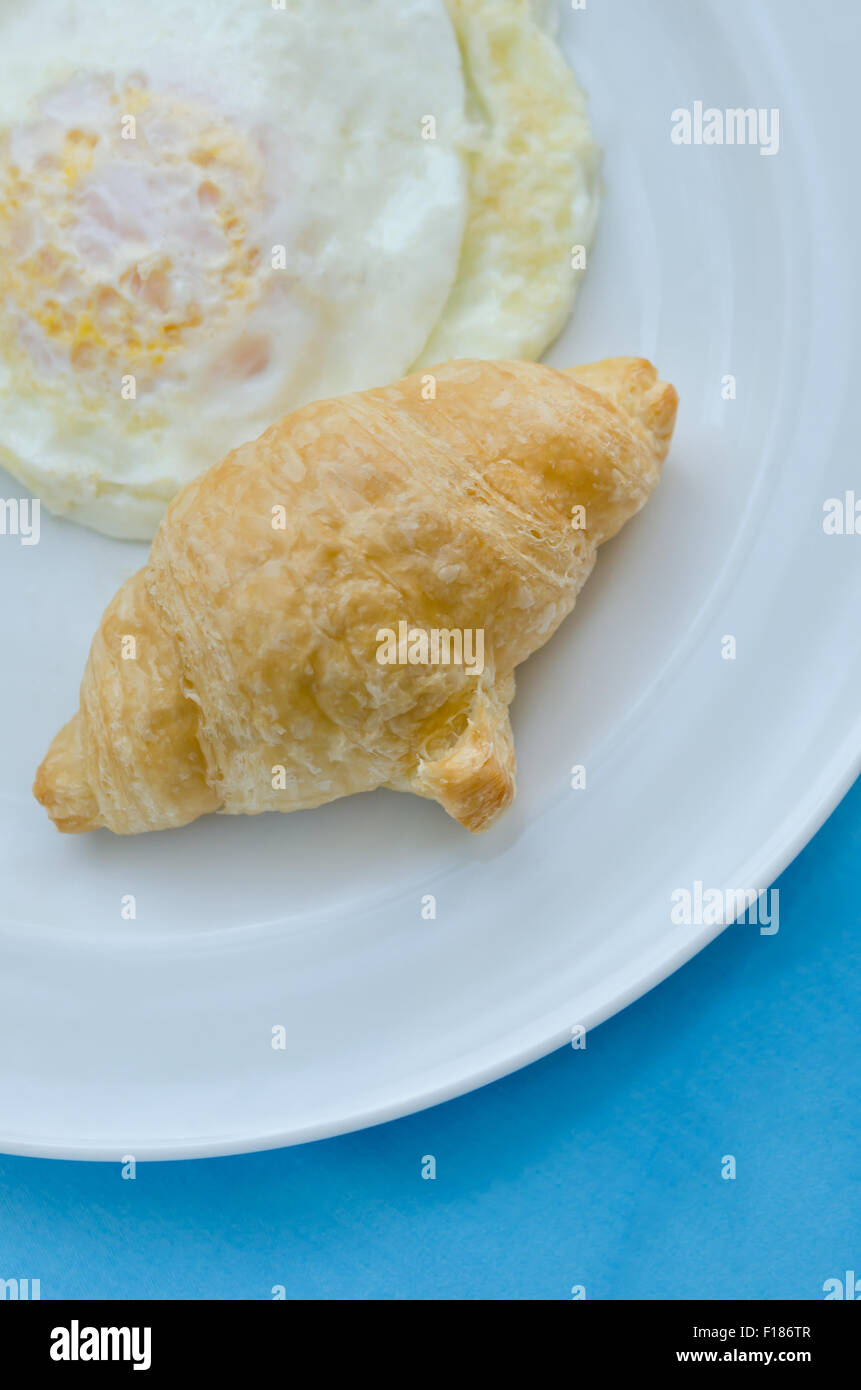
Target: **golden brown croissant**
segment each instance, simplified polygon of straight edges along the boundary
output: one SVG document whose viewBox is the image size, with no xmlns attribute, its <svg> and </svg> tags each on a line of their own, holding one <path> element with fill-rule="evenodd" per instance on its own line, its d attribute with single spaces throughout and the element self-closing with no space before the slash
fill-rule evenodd
<svg viewBox="0 0 861 1390">
<path fill-rule="evenodd" d="M 182 825 L 207 812 L 251 813 L 313 807 L 346 794 L 384 786 L 433 798 L 470 831 L 486 828 L 513 799 L 515 759 L 508 713 L 517 665 L 547 641 L 571 608 L 594 563 L 597 548 L 644 504 L 657 481 L 674 425 L 677 395 L 643 359 L 615 359 L 563 372 L 532 363 L 456 361 L 381 389 L 312 404 L 288 416 L 188 485 L 173 501 L 155 538 L 147 565 L 123 586 L 108 607 L 92 645 L 81 688 L 79 713 L 59 732 L 37 774 L 34 791 L 61 831 L 80 832 L 103 826 L 125 834 Z"/>
</svg>

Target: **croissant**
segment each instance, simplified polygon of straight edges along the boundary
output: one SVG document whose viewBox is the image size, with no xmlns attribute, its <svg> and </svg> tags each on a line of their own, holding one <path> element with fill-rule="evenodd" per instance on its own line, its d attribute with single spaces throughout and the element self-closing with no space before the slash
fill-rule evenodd
<svg viewBox="0 0 861 1390">
<path fill-rule="evenodd" d="M 514 797 L 515 761 L 509 714 L 516 666 L 546 642 L 570 610 L 595 561 L 597 548 L 642 507 L 656 484 L 673 429 L 678 396 L 647 361 L 621 358 L 563 371 L 532 363 L 457 360 L 378 389 L 311 404 L 289 415 L 186 486 L 168 508 L 144 568 L 123 585 L 101 618 L 82 681 L 79 712 L 58 732 L 35 778 L 34 793 L 62 832 L 105 828 L 123 834 L 181 826 L 208 812 L 292 811 L 381 786 L 431 797 L 471 832 L 487 828 Z"/>
</svg>

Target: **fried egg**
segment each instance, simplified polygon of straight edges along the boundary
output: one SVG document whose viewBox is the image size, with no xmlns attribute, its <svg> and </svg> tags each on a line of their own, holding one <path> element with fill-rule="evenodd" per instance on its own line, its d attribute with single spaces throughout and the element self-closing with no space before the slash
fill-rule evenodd
<svg viewBox="0 0 861 1390">
<path fill-rule="evenodd" d="M 588 241 L 594 216 L 595 156 L 581 95 L 530 0 L 148 0 L 0 0 L 0 39 L 4 76 L 0 92 L 0 461 L 54 511 L 113 535 L 148 540 L 173 494 L 203 468 L 306 401 L 387 382 L 418 363 L 458 356 L 537 356 L 561 326 L 576 288 L 570 245 Z"/>
</svg>

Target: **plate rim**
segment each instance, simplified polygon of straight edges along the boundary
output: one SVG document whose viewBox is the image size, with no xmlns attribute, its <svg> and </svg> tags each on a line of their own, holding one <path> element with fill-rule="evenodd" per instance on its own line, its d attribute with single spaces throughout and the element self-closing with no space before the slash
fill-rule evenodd
<svg viewBox="0 0 861 1390">
<path fill-rule="evenodd" d="M 571 1033 L 553 1030 L 531 1045 L 423 1091 L 330 1122 L 322 1121 L 292 1130 L 174 1143 L 135 1144 L 136 1162 L 167 1162 L 223 1157 L 288 1148 L 358 1132 L 408 1116 L 461 1097 L 512 1074 L 568 1045 Z M 822 791 L 814 791 L 800 809 L 798 803 L 784 820 L 787 831 L 770 857 L 762 858 L 762 846 L 748 859 L 750 879 L 768 888 L 799 855 L 852 788 L 861 773 L 861 715 L 832 761 L 836 771 Z M 703 927 L 686 939 L 684 946 L 664 953 L 651 969 L 620 990 L 581 1020 L 588 1031 L 605 1023 L 666 980 L 735 923 L 731 922 Z M 16 1156 L 87 1162 L 118 1162 L 117 1147 L 82 1142 L 32 1143 L 22 1138 L 0 1136 L 0 1153 Z"/>
</svg>

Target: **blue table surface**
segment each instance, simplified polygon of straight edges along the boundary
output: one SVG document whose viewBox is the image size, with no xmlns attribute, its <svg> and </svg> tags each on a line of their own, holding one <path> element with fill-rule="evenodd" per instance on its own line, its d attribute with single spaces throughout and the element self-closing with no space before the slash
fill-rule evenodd
<svg viewBox="0 0 861 1390">
<path fill-rule="evenodd" d="M 814 840 L 780 878 L 780 932 L 768 938 L 749 926 L 732 927 L 681 971 L 591 1035 L 585 1052 L 567 1049 L 472 1095 L 377 1129 L 299 1148 L 214 1160 L 139 1165 L 135 1181 L 121 1179 L 119 1166 L 0 1157 L 0 1278 L 40 1279 L 41 1297 L 269 1299 L 280 1285 L 288 1298 L 569 1299 L 574 1286 L 584 1286 L 587 1299 L 823 1298 L 823 1282 L 861 1268 L 861 1164 L 859 1160 L 859 851 L 861 847 L 861 786 L 858 782 Z M 436 1179 L 420 1176 L 425 1154 L 436 1157 Z M 736 1158 L 736 1178 L 720 1176 L 726 1155 Z"/>
</svg>

